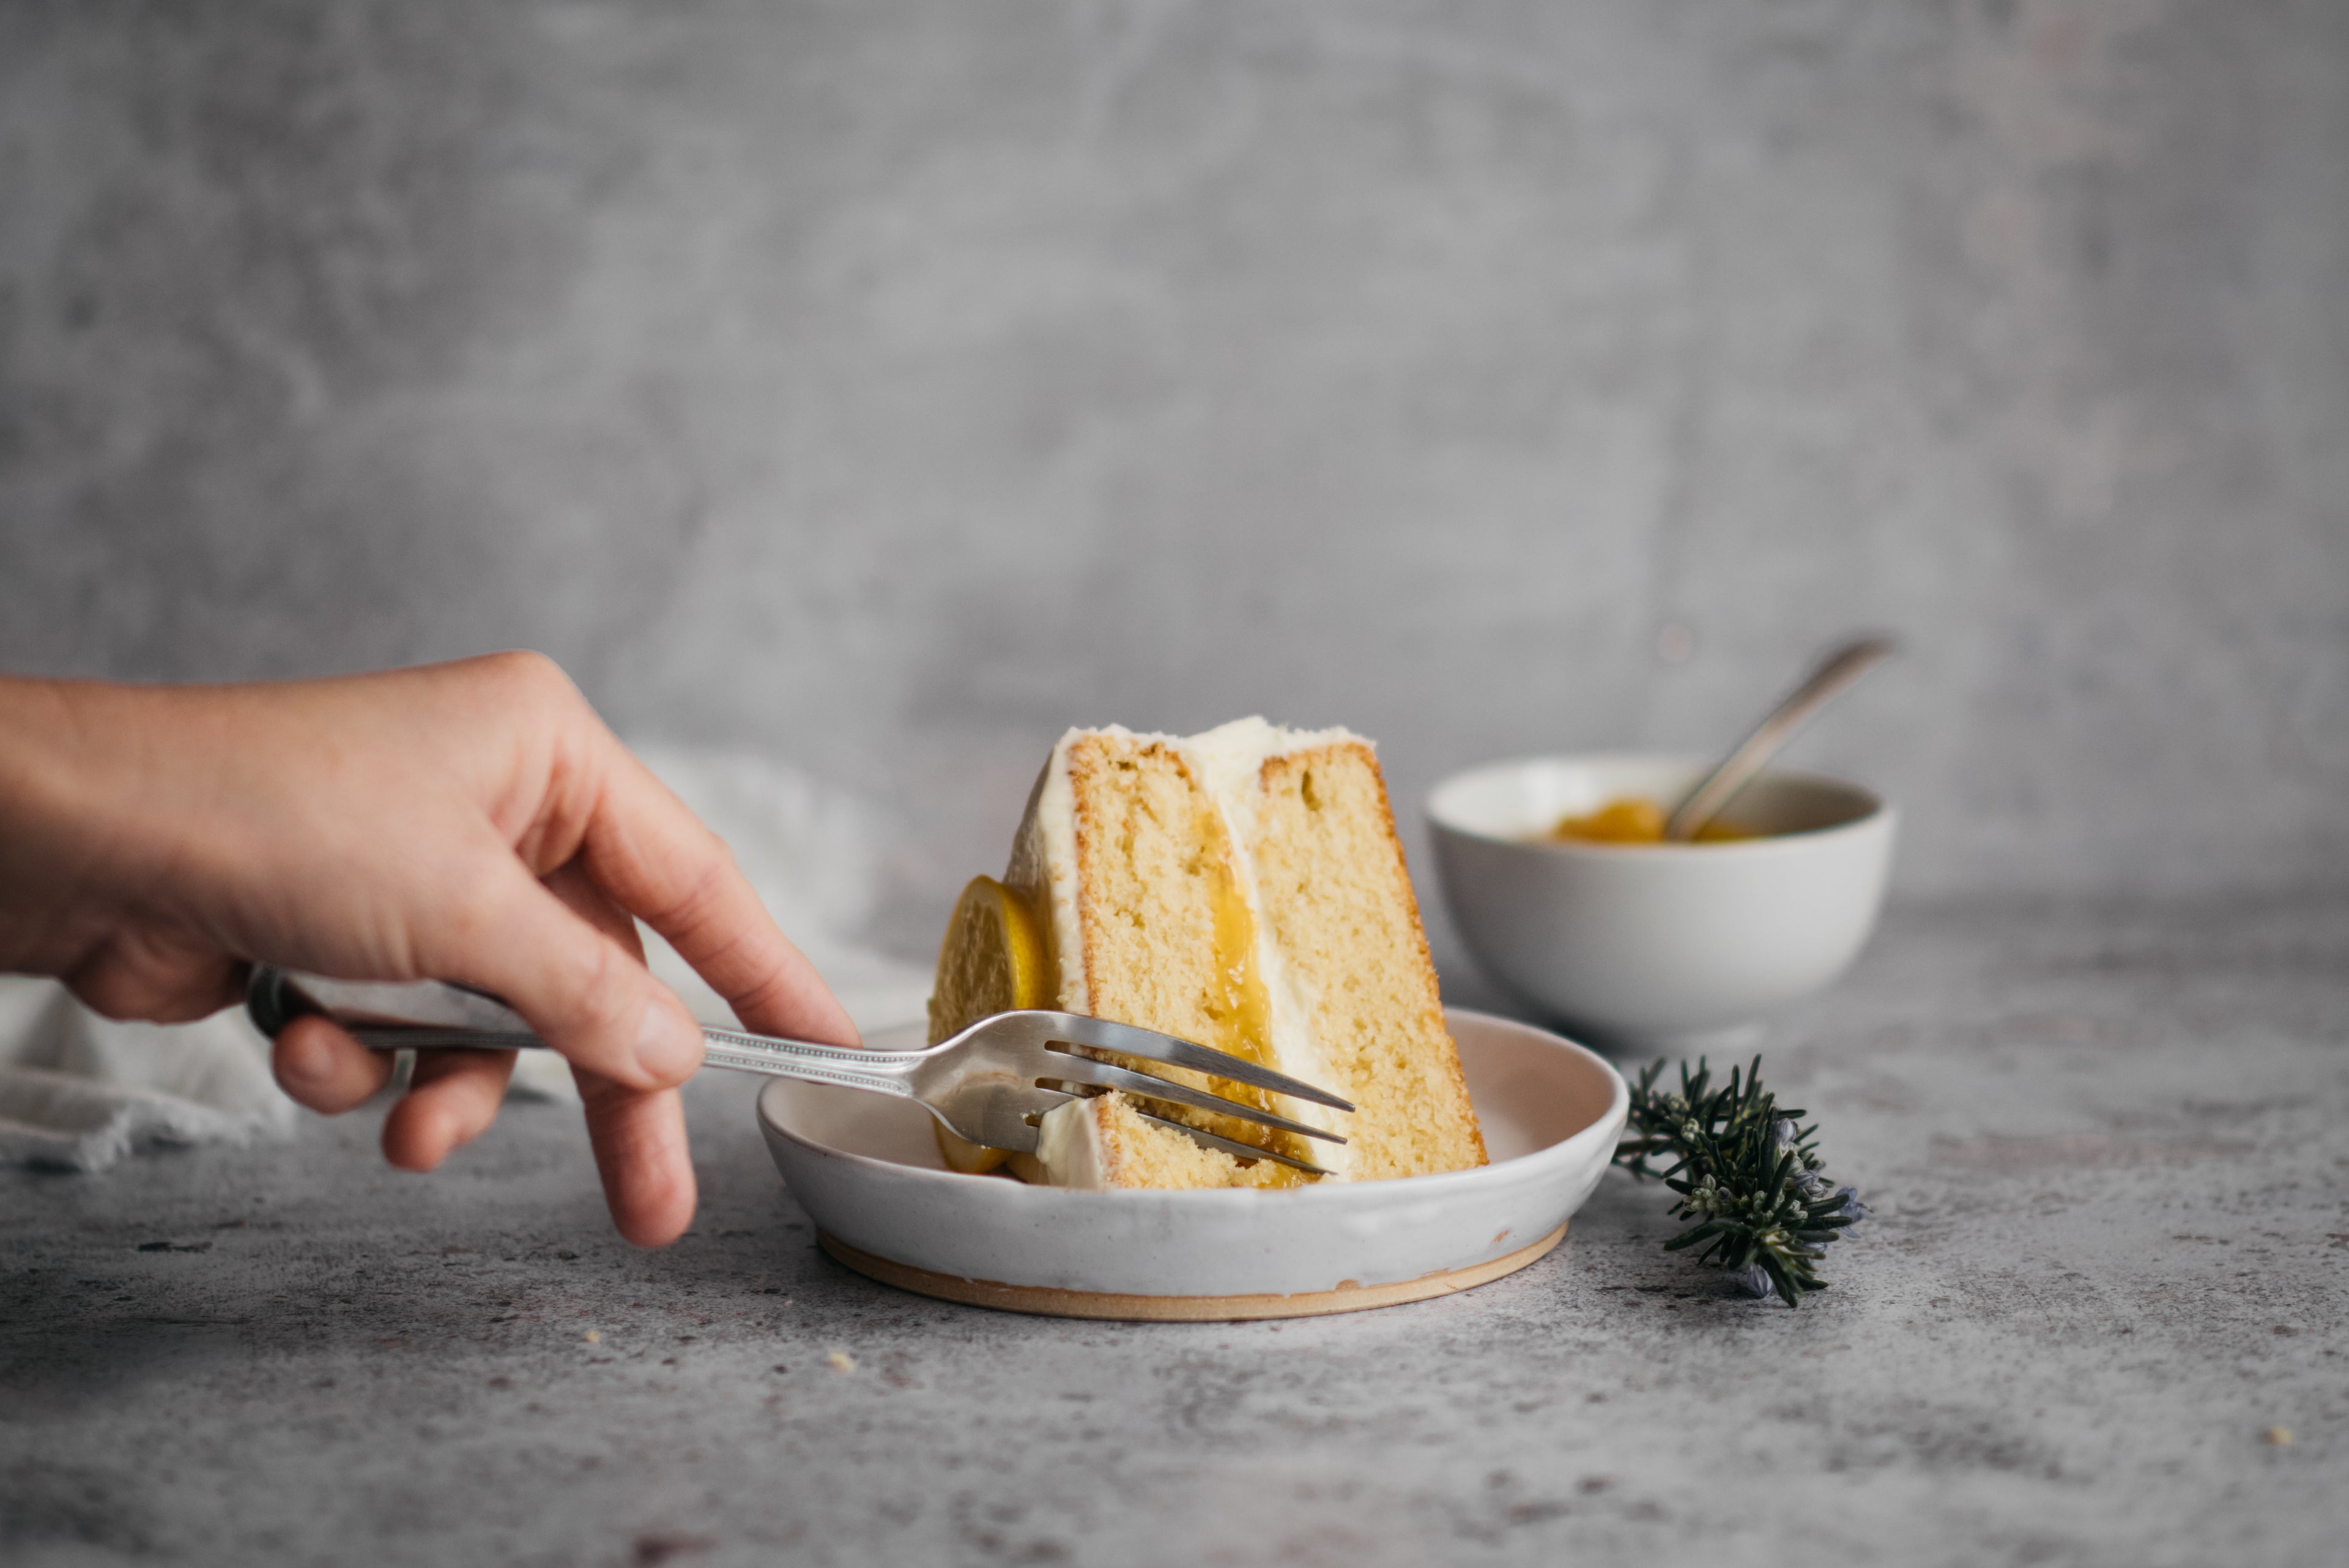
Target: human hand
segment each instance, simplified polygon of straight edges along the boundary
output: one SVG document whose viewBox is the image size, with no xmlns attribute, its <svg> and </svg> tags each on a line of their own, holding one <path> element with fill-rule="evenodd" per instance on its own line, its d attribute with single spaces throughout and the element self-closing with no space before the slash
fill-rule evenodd
<svg viewBox="0 0 2349 1568">
<path fill-rule="evenodd" d="M 171 688 L 0 679 L 0 970 L 53 974 L 106 1015 L 168 1022 L 199 1017 L 237 1001 L 248 960 L 351 979 L 454 981 L 501 995 L 573 1064 L 614 1223 L 632 1242 L 654 1246 L 675 1239 L 692 1219 L 696 1189 L 676 1087 L 700 1064 L 702 1038 L 682 1002 L 645 969 L 634 918 L 660 931 L 753 1030 L 843 1044 L 857 1041 L 846 1012 L 765 911 L 722 843 L 620 744 L 556 666 L 539 655 L 511 653 L 378 674 L 304 682 Z M 424 1055 L 382 1129 L 385 1157 L 402 1168 L 429 1170 L 493 1121 L 513 1062 L 512 1052 Z M 312 1016 L 288 1025 L 273 1047 L 277 1081 L 299 1103 L 331 1115 L 355 1107 L 384 1086 L 391 1064 L 326 1020 Z"/>
</svg>

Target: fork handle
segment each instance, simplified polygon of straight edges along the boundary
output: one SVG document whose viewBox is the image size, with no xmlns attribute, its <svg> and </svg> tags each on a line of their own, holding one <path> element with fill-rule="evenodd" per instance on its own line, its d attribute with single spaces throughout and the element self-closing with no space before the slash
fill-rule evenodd
<svg viewBox="0 0 2349 1568">
<path fill-rule="evenodd" d="M 321 1013 L 342 1026 L 362 1044 L 373 1050 L 551 1049 L 527 1022 L 498 998 L 471 988 L 435 981 L 407 982 L 346 981 L 256 963 L 247 986 L 246 1009 L 254 1024 L 272 1038 L 297 1017 Z M 907 1098 L 916 1097 L 910 1076 L 926 1053 L 874 1051 L 766 1036 L 704 1025 L 705 1065 L 855 1088 Z"/>
</svg>

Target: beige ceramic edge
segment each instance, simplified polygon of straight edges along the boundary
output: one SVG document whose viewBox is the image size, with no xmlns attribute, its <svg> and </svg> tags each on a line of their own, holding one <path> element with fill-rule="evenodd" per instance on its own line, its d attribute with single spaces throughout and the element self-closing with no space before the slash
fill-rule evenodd
<svg viewBox="0 0 2349 1568">
<path fill-rule="evenodd" d="M 1474 956 L 1497 979 L 1580 1033 L 1644 1049 L 1685 1049 L 1729 1044 L 1771 1012 L 1827 985 L 1852 962 L 1875 924 L 1889 874 L 1897 814 L 1871 792 L 1847 781 L 1781 769 L 1764 772 L 1734 800 L 1723 820 L 1776 835 L 1747 841 L 1693 845 L 1604 845 L 1535 841 L 1562 814 L 1588 812 L 1621 794 L 1645 794 L 1667 805 L 1704 774 L 1708 759 L 1657 753 L 1609 753 L 1520 759 L 1455 774 L 1432 791 L 1426 810 L 1444 898 Z"/>
<path fill-rule="evenodd" d="M 1361 1306 L 1440 1293 L 1536 1259 L 1606 1171 L 1629 1109 L 1624 1080 L 1597 1054 L 1537 1027 L 1479 1012 L 1446 1012 L 1494 1162 L 1477 1169 L 1390 1181 L 1329 1184 L 1280 1191 L 1073 1191 L 949 1172 L 939 1165 L 926 1112 L 909 1102 L 832 1087 L 774 1079 L 759 1095 L 759 1123 L 780 1172 L 821 1231 L 847 1250 L 905 1267 L 895 1282 L 922 1290 L 921 1273 L 1002 1289 L 933 1294 L 1050 1312 L 1049 1293 L 1165 1299 L 1164 1310 L 1103 1313 L 1119 1316 L 1276 1316 L 1340 1308 L 1306 1303 L 1242 1312 L 1207 1303 L 1203 1298 L 1302 1298 L 1349 1291 Z"/>
</svg>

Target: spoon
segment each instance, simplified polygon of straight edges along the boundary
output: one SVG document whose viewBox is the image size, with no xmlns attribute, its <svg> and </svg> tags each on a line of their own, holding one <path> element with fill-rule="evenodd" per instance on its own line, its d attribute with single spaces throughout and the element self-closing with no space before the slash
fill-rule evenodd
<svg viewBox="0 0 2349 1568">
<path fill-rule="evenodd" d="M 1704 775 L 1671 813 L 1662 836 L 1666 841 L 1689 842 L 1745 785 L 1815 713 L 1847 689 L 1873 667 L 1897 650 L 1897 640 L 1888 636 L 1871 636 L 1846 641 L 1826 656 L 1802 683 L 1778 705 L 1716 766 Z"/>
</svg>

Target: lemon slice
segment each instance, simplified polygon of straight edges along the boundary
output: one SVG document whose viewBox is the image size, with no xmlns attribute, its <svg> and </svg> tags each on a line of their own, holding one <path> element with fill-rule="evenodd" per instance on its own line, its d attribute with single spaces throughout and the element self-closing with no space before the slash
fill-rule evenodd
<svg viewBox="0 0 2349 1568">
<path fill-rule="evenodd" d="M 938 1044 L 984 1018 L 1004 1012 L 1048 1007 L 1052 1002 L 1048 960 L 1039 923 L 1023 897 L 997 880 L 981 875 L 966 886 L 952 914 L 940 951 L 929 1011 L 929 1043 Z M 969 1173 L 990 1171 L 1009 1158 L 1007 1151 L 969 1143 L 939 1126 L 935 1128 L 941 1152 L 950 1168 Z"/>
</svg>

